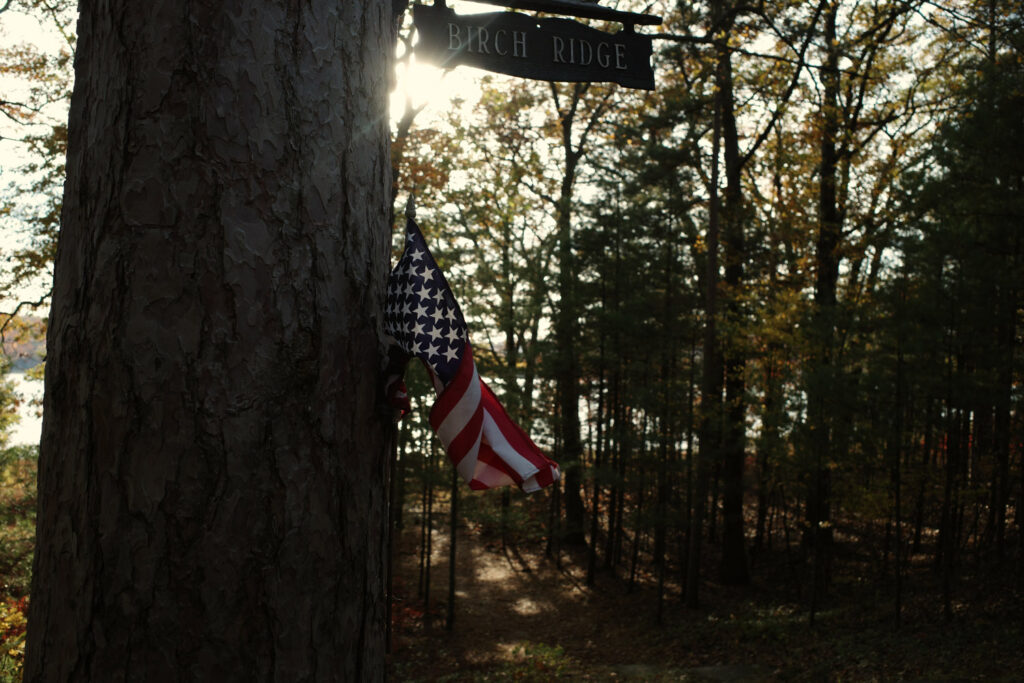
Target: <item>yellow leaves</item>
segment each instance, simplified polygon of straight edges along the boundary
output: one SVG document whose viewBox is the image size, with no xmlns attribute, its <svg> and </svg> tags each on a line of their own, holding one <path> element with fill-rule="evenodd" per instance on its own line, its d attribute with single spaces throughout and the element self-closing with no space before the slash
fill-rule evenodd
<svg viewBox="0 0 1024 683">
<path fill-rule="evenodd" d="M 9 598 L 0 603 L 0 673 L 4 676 L 4 680 L 20 680 L 24 657 L 25 639 L 25 632 L 27 625 L 28 598 L 24 597 L 18 600 Z"/>
<path fill-rule="evenodd" d="M 697 233 L 694 240 L 693 251 L 698 254 L 702 254 L 706 252 L 706 245 L 705 238 L 703 233 Z"/>
<path fill-rule="evenodd" d="M 31 562 L 34 533 L 36 459 L 17 454 L 17 449 L 0 450 L 0 567 L 4 568 L 0 578 L 0 675 L 1 681 L 20 681 L 24 655 L 28 607 L 28 588 L 29 566 Z M 23 596 L 19 598 L 10 597 L 10 593 Z"/>
<path fill-rule="evenodd" d="M 19 600 L 9 598 L 0 604 L 0 641 L 5 643 L 23 633 L 27 625 L 27 619 L 26 615 L 27 607 L 27 599 L 23 598 Z"/>
</svg>

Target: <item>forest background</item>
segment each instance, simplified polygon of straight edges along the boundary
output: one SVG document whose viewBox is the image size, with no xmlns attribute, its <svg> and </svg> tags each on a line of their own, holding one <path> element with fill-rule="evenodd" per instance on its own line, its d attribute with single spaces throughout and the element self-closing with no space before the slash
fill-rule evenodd
<svg viewBox="0 0 1024 683">
<path fill-rule="evenodd" d="M 1024 369 L 1021 362 L 1024 205 L 1024 16 L 1015 2 L 897 0 L 739 3 L 716 0 L 708 3 L 631 5 L 666 17 L 655 38 L 656 91 L 645 93 L 602 84 L 548 84 L 458 71 L 447 75 L 414 62 L 408 16 L 397 44 L 398 86 L 392 98 L 395 207 L 415 188 L 420 223 L 466 312 L 479 366 L 511 413 L 562 466 L 564 481 L 544 494 L 457 494 L 427 423 L 428 379 L 410 376 L 415 411 L 399 426 L 393 517 L 400 539 L 394 584 L 393 675 L 411 679 L 435 668 L 461 675 L 447 634 L 431 626 L 430 567 L 461 533 L 507 562 L 579 588 L 594 599 L 627 593 L 643 624 L 630 637 L 665 643 L 644 656 L 669 669 L 718 662 L 755 661 L 779 677 L 910 678 L 1013 678 L 1024 666 L 1024 521 Z M 0 196 L 2 332 L 9 364 L 42 338 L 59 222 L 76 4 L 60 0 L 10 0 L 0 4 L 0 140 L 4 150 Z M 22 652 L 34 526 L 34 446 L 6 446 L 0 468 L 0 676 L 16 677 Z M 629 654 L 574 649 L 555 624 L 466 676 L 590 675 L 589 665 Z M 9 434 L 20 400 L 9 381 L 0 388 L 0 433 Z M 47 41 L 35 45 L 10 30 L 28 19 L 45 28 Z M 467 591 L 452 585 L 450 617 Z M 903 653 L 871 645 L 896 639 Z"/>
</svg>

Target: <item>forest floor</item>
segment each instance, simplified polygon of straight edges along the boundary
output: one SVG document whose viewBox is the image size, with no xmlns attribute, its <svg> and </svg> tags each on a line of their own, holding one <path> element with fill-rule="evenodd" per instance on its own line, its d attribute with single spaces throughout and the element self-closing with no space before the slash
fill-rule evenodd
<svg viewBox="0 0 1024 683">
<path fill-rule="evenodd" d="M 867 576 L 847 557 L 848 574 L 835 577 L 829 597 L 817 611 L 813 626 L 789 557 L 759 563 L 752 586 L 731 589 L 708 581 L 701 588 L 701 609 L 685 609 L 679 598 L 678 585 L 670 586 L 663 604 L 663 624 L 657 625 L 656 577 L 647 576 L 630 592 L 628 580 L 609 570 L 597 571 L 593 587 L 586 587 L 586 551 L 563 552 L 560 568 L 543 553 L 543 545 L 507 547 L 478 529 L 462 528 L 457 537 L 455 618 L 450 632 L 446 628 L 448 589 L 448 541 L 444 532 L 434 532 L 429 611 L 424 615 L 424 600 L 419 595 L 419 530 L 406 528 L 396 544 L 390 678 L 397 681 L 612 680 L 659 681 L 755 681 L 1024 680 L 1024 608 L 1019 581 L 1003 570 L 988 583 L 975 576 L 971 582 L 984 588 L 955 603 L 952 619 L 944 619 L 941 586 L 928 566 L 910 567 L 904 580 L 901 619 L 897 627 L 892 586 Z"/>
<path fill-rule="evenodd" d="M 482 523 L 465 521 L 457 534 L 455 619 L 450 633 L 445 627 L 448 592 L 448 537 L 442 530 L 432 534 L 431 607 L 427 613 L 418 587 L 420 530 L 413 510 L 408 512 L 406 529 L 396 542 L 392 647 L 388 664 L 390 681 L 547 681 L 551 680 L 710 681 L 874 681 L 971 680 L 1024 681 L 1024 578 L 1019 551 L 1014 564 L 988 565 L 970 558 L 964 561 L 952 593 L 952 619 L 945 618 L 941 584 L 927 553 L 916 556 L 904 574 L 900 624 L 895 620 L 895 592 L 892 577 L 884 578 L 880 549 L 858 538 L 881 538 L 880 533 L 841 533 L 830 596 L 821 602 L 813 625 L 809 622 L 806 575 L 795 552 L 763 553 L 755 559 L 752 585 L 741 588 L 724 587 L 709 579 L 701 587 L 701 608 L 687 610 L 680 601 L 677 569 L 667 572 L 662 625 L 657 625 L 657 576 L 640 574 L 631 592 L 626 570 L 598 570 L 593 587 L 586 587 L 586 549 L 563 550 L 560 563 L 544 555 L 543 540 L 511 542 L 503 549 L 499 535 L 485 532 Z M 0 462 L 0 681 L 18 680 L 23 644 L 35 501 L 35 460 L 7 450 Z M 714 578 L 717 558 L 711 545 L 702 575 Z"/>
</svg>

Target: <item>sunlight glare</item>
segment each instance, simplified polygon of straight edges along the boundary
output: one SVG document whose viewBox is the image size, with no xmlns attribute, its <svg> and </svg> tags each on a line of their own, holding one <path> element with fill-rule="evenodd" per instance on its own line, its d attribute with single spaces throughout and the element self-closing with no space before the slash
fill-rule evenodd
<svg viewBox="0 0 1024 683">
<path fill-rule="evenodd" d="M 407 103 L 414 108 L 423 107 L 422 118 L 433 121 L 444 118 L 445 114 L 453 108 L 453 99 L 460 98 L 463 106 L 475 104 L 480 95 L 480 79 L 484 72 L 474 69 L 463 67 L 445 70 L 428 63 L 418 61 L 414 54 L 407 63 L 396 65 L 396 74 L 397 86 L 391 96 L 391 118 L 394 123 L 399 120 L 406 108 Z"/>
<path fill-rule="evenodd" d="M 453 98 L 461 98 L 463 111 L 467 111 L 479 98 L 481 90 L 481 79 L 488 73 L 482 70 L 464 66 L 446 70 L 425 62 L 418 62 L 414 51 L 407 62 L 396 64 L 396 78 L 397 86 L 391 96 L 390 107 L 392 122 L 397 122 L 405 110 L 407 100 L 412 107 L 423 107 L 423 111 L 417 120 L 435 122 L 444 117 L 445 113 L 451 110 Z M 494 7 L 477 3 L 451 0 L 450 7 L 459 14 L 473 14 L 496 11 Z"/>
</svg>

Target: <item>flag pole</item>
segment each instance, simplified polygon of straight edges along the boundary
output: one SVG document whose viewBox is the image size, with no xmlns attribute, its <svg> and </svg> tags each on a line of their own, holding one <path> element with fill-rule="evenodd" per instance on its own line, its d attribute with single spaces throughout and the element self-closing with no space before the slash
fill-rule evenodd
<svg viewBox="0 0 1024 683">
<path fill-rule="evenodd" d="M 401 506 L 403 502 L 395 499 L 396 486 L 395 477 L 397 468 L 399 429 L 394 421 L 391 433 L 391 451 L 388 466 L 388 535 L 386 591 L 386 636 L 385 651 L 390 654 L 393 650 L 392 634 L 392 614 L 394 597 L 393 582 L 394 578 L 395 532 L 396 505 Z M 406 219 L 415 220 L 415 194 L 416 188 L 414 184 L 408 199 L 406 209 Z"/>
<path fill-rule="evenodd" d="M 410 220 L 416 220 L 416 203 L 415 199 L 416 187 L 414 184 L 408 198 L 406 208 L 406 218 Z"/>
<path fill-rule="evenodd" d="M 395 531 L 396 505 L 402 505 L 402 501 L 395 501 L 396 489 L 395 474 L 397 470 L 398 440 L 398 428 L 394 423 L 391 428 L 391 450 L 388 465 L 388 482 L 387 486 L 388 500 L 387 539 L 386 594 L 386 616 L 385 651 L 388 655 L 393 652 L 392 645 L 392 615 L 394 596 L 394 563 L 396 538 Z"/>
</svg>

